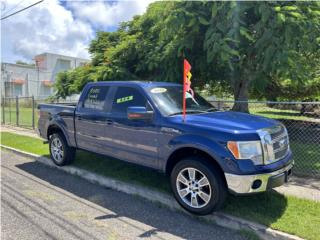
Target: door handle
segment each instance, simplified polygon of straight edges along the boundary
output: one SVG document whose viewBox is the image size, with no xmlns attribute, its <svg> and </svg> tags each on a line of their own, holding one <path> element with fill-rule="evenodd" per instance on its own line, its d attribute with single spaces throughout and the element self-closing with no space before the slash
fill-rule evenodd
<svg viewBox="0 0 320 240">
<path fill-rule="evenodd" d="M 107 125 L 112 125 L 113 123 L 113 121 L 109 119 L 107 120 L 106 121 Z"/>
</svg>

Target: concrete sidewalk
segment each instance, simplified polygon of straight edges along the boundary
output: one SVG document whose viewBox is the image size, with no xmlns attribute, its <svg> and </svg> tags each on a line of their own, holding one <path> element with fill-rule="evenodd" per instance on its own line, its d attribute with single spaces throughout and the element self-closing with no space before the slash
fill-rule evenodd
<svg viewBox="0 0 320 240">
<path fill-rule="evenodd" d="M 294 196 L 300 198 L 307 199 L 315 201 L 320 201 L 320 179 L 308 178 L 303 178 L 294 176 L 290 179 L 289 183 L 277 188 L 275 188 L 276 191 L 282 194 L 290 196 Z M 36 134 L 35 130 L 30 129 L 26 129 L 12 126 L 7 126 L 1 125 L 1 129 L 0 131 L 7 132 L 33 137 L 39 138 L 40 137 Z"/>
<path fill-rule="evenodd" d="M 1 132 L 8 132 L 17 134 L 22 135 L 38 138 L 39 138 L 35 130 L 31 129 L 23 128 L 14 126 L 2 125 L 1 124 L 0 131 Z"/>
<path fill-rule="evenodd" d="M 278 192 L 285 195 L 294 196 L 300 198 L 307 199 L 320 202 L 320 179 L 306 178 L 296 177 L 292 177 L 287 184 L 284 185 L 274 189 Z"/>
</svg>

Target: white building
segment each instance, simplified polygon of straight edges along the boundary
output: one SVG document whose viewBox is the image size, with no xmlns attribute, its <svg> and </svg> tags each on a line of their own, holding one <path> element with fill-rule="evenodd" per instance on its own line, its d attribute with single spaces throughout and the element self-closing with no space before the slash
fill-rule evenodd
<svg viewBox="0 0 320 240">
<path fill-rule="evenodd" d="M 34 57 L 35 64 L 33 65 L 16 64 L 8 63 L 1 63 L 1 95 L 5 97 L 26 96 L 33 96 L 37 99 L 44 99 L 53 94 L 53 89 L 52 87 L 58 73 L 81 66 L 89 62 L 90 60 L 49 53 L 44 53 Z"/>
</svg>

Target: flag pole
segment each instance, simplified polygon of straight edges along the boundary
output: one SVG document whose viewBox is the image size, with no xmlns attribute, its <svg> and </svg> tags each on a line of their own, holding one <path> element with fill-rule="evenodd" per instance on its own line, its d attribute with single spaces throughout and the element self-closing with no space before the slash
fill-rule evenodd
<svg viewBox="0 0 320 240">
<path fill-rule="evenodd" d="M 183 122 L 185 122 L 186 112 L 186 78 L 185 63 L 185 59 L 183 62 L 183 112 L 182 110 L 183 114 Z"/>
</svg>

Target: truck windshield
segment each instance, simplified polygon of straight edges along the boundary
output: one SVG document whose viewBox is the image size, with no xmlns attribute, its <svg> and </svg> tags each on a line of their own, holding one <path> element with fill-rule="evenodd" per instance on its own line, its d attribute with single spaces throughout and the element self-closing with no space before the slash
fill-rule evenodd
<svg viewBox="0 0 320 240">
<path fill-rule="evenodd" d="M 148 93 L 159 109 L 162 114 L 166 116 L 170 116 L 175 115 L 182 114 L 182 105 L 183 91 L 182 86 L 165 86 L 163 87 L 154 87 L 147 89 Z M 194 92 L 194 96 L 187 92 L 186 95 L 186 112 L 190 114 L 210 112 L 211 111 L 215 111 L 218 110 L 214 107 L 202 97 L 198 94 Z"/>
</svg>

